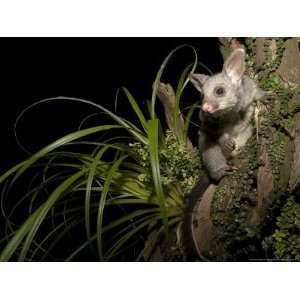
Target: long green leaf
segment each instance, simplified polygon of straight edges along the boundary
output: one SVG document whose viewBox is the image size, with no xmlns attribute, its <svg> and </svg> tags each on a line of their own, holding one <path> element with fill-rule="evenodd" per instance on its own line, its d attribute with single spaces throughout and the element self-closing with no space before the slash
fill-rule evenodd
<svg viewBox="0 0 300 300">
<path fill-rule="evenodd" d="M 39 151 L 23 162 L 19 164 L 15 167 L 8 171 L 0 177 L 0 183 L 2 182 L 9 176 L 16 172 L 17 172 L 12 182 L 12 183 L 27 169 L 39 159 L 55 149 L 64 145 L 72 141 L 83 137 L 92 134 L 102 131 L 111 129 L 122 128 L 122 126 L 118 125 L 105 125 L 101 126 L 98 126 L 78 131 L 67 135 L 50 144 Z"/>
<path fill-rule="evenodd" d="M 176 134 L 180 142 L 182 143 L 184 142 L 184 138 L 183 134 L 179 129 L 178 125 L 179 115 L 180 109 L 179 104 L 181 97 L 182 94 L 185 88 L 189 81 L 188 74 L 188 72 L 189 68 L 187 67 L 184 71 L 180 80 L 178 90 L 177 88 L 176 93 L 175 100 L 176 98 L 175 105 L 174 114 L 173 118 L 174 122 L 173 126 L 174 126 Z M 194 56 L 194 62 L 191 68 L 191 73 L 193 73 L 197 67 L 198 61 L 197 53 L 194 47 L 190 46 L 189 47 L 193 50 Z"/>
<path fill-rule="evenodd" d="M 85 202 L 85 222 L 87 237 L 89 239 L 91 238 L 90 227 L 90 208 L 91 196 L 92 186 L 94 179 L 94 178 L 99 161 L 104 154 L 110 147 L 111 145 L 107 144 L 109 145 L 106 145 L 98 152 L 90 166 L 86 185 Z"/>
<path fill-rule="evenodd" d="M 101 105 L 93 102 L 89 100 L 73 97 L 57 96 L 59 97 L 52 97 L 41 100 L 34 103 L 26 108 L 20 113 L 16 122 L 17 123 L 19 119 L 21 119 L 24 114 L 31 108 L 40 104 L 52 101 L 67 101 L 81 103 L 87 104 L 97 108 L 104 112 L 108 115 L 123 127 L 127 130 L 134 136 L 143 143 L 147 144 L 147 139 L 146 141 L 145 137 L 139 129 L 130 122 L 120 117 L 112 112 Z"/>
<path fill-rule="evenodd" d="M 148 129 L 149 149 L 150 157 L 152 173 L 152 176 L 157 197 L 160 206 L 161 212 L 161 218 L 162 218 L 165 229 L 166 234 L 168 234 L 168 224 L 166 207 L 165 200 L 160 173 L 159 159 L 158 154 L 158 119 L 153 119 L 155 120 L 150 120 L 148 123 Z"/>
<path fill-rule="evenodd" d="M 195 110 L 199 105 L 199 103 L 194 103 L 189 110 L 185 119 L 184 128 L 184 140 L 186 144 L 188 137 L 188 132 L 190 124 L 191 119 L 193 114 Z"/>
<path fill-rule="evenodd" d="M 131 105 L 131 106 L 135 112 L 138 117 L 141 124 L 145 132 L 147 133 L 147 122 L 140 108 L 135 100 L 132 95 L 127 88 L 123 87 L 123 89 Z"/>
<path fill-rule="evenodd" d="M 182 89 L 186 81 L 186 79 L 191 70 L 193 66 L 193 64 L 188 64 L 190 65 L 186 66 L 184 70 L 181 74 L 177 85 L 176 92 L 175 94 L 177 95 Z"/>
<path fill-rule="evenodd" d="M 103 225 L 102 234 L 103 234 L 137 217 L 140 217 L 146 215 L 144 214 L 149 214 L 154 212 L 158 212 L 158 208 L 151 208 L 149 209 L 145 209 L 137 210 L 124 216 L 117 219 L 104 226 Z M 97 234 L 96 234 L 92 236 L 73 252 L 69 255 L 66 261 L 70 261 L 81 251 L 86 247 L 91 244 L 93 240 L 97 239 Z M 134 225 L 133 226 L 132 224 L 127 227 L 133 227 Z M 126 227 L 125 230 L 126 232 Z"/>
<path fill-rule="evenodd" d="M 104 260 L 103 250 L 102 239 L 102 227 L 103 215 L 106 199 L 113 177 L 119 166 L 122 162 L 127 156 L 126 154 L 114 162 L 107 175 L 103 188 L 100 199 L 99 204 L 97 219 L 97 242 L 100 260 Z"/>
<path fill-rule="evenodd" d="M 11 240 L 9 242 L 2 252 L 0 256 L 0 261 L 8 261 L 11 257 L 26 235 L 27 235 L 27 238 L 22 249 L 21 253 L 19 257 L 19 261 L 24 260 L 31 242 L 32 242 L 35 234 L 44 218 L 50 209 L 59 198 L 63 192 L 84 174 L 85 170 L 76 173 L 58 186 L 50 196 L 47 201 L 38 208 L 27 220 L 18 230 Z"/>
<path fill-rule="evenodd" d="M 62 222 L 50 231 L 37 246 L 33 251 L 29 259 L 29 261 L 33 261 L 34 258 L 37 253 L 41 248 L 43 244 L 53 236 L 54 236 L 57 231 L 65 226 L 66 226 L 66 224 L 65 220 Z M 74 217 L 70 217 L 67 221 L 73 220 L 74 222 Z M 47 252 L 46 250 L 45 254 Z"/>
<path fill-rule="evenodd" d="M 138 225 L 128 232 L 124 234 L 122 234 L 122 237 L 118 239 L 118 241 L 107 251 L 106 258 L 108 260 L 110 260 L 121 247 L 132 237 L 138 232 L 145 227 L 151 224 L 155 219 L 160 218 L 157 216 L 150 216 L 144 218 L 147 220 Z M 140 220 L 136 221 L 139 222 Z"/>
<path fill-rule="evenodd" d="M 166 67 L 167 64 L 175 53 L 179 50 L 183 48 L 190 48 L 193 50 L 195 57 L 194 68 L 193 66 L 192 71 L 196 68 L 197 64 L 197 54 L 195 49 L 191 45 L 185 44 L 177 47 L 168 54 L 166 58 L 165 58 L 158 71 L 153 85 L 153 88 L 151 100 L 151 119 L 155 119 L 155 105 L 157 92 L 159 83 L 162 76 L 163 72 Z M 181 89 L 182 90 L 183 90 L 188 81 L 188 79 L 187 78 Z M 177 114 L 178 116 L 178 110 L 177 112 L 176 116 Z"/>
<path fill-rule="evenodd" d="M 72 228 L 77 226 L 82 222 L 84 222 L 84 218 L 79 216 L 74 220 L 74 221 L 69 224 L 67 228 L 65 228 L 60 234 L 56 236 L 54 241 L 50 244 L 52 245 L 47 246 L 47 250 L 45 254 L 43 256 L 40 261 L 45 261 L 45 260 L 52 250 L 62 239 L 65 235 L 69 234 Z"/>
</svg>

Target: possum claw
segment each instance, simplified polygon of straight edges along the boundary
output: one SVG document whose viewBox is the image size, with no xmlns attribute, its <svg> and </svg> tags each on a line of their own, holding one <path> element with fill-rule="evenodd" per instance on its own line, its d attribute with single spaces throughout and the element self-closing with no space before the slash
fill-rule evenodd
<svg viewBox="0 0 300 300">
<path fill-rule="evenodd" d="M 225 166 L 217 170 L 210 173 L 211 178 L 217 181 L 221 180 L 224 176 L 231 175 L 238 170 L 238 168 L 234 166 L 229 165 L 225 165 Z"/>
<path fill-rule="evenodd" d="M 236 148 L 236 144 L 234 140 L 230 138 L 229 138 L 225 140 L 222 146 L 223 153 L 226 155 L 230 155 L 235 149 Z"/>
</svg>

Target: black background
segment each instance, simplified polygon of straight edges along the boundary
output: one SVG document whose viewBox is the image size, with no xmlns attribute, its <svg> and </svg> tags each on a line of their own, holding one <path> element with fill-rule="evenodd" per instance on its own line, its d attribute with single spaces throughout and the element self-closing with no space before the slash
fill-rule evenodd
<svg viewBox="0 0 300 300">
<path fill-rule="evenodd" d="M 189 44 L 194 46 L 198 52 L 199 60 L 210 68 L 213 73 L 221 70 L 222 62 L 217 38 L 186 38 L 1 38 L 0 47 L 0 101 L 1 105 L 0 112 L 1 155 L 0 166 L 0 174 L 29 155 L 20 149 L 15 140 L 13 127 L 18 114 L 29 105 L 39 100 L 47 97 L 64 96 L 79 97 L 91 100 L 113 109 L 117 89 L 122 86 L 126 86 L 140 104 L 151 97 L 151 87 L 161 63 L 168 53 L 177 46 L 183 44 Z M 58 138 L 76 129 L 83 118 L 96 110 L 81 105 L 61 103 L 63 104 L 43 104 L 32 109 L 21 119 L 17 128 L 18 136 L 21 142 L 30 152 L 34 152 Z M 184 67 L 193 61 L 193 55 L 191 50 L 180 50 L 170 63 L 163 79 L 175 85 Z M 130 118 L 130 112 L 124 102 L 125 97 L 120 97 L 118 112 Z M 193 99 L 198 96 L 191 91 Z"/>
</svg>

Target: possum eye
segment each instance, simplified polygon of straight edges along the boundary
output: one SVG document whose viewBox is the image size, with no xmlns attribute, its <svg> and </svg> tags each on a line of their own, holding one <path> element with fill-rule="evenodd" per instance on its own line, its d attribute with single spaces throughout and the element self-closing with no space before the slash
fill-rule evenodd
<svg viewBox="0 0 300 300">
<path fill-rule="evenodd" d="M 223 87 L 217 87 L 214 89 L 214 93 L 217 97 L 221 97 L 225 95 L 225 88 Z"/>
</svg>

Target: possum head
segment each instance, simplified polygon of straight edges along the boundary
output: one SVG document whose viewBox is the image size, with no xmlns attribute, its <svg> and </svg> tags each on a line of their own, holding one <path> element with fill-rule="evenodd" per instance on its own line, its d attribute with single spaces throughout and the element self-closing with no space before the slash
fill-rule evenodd
<svg viewBox="0 0 300 300">
<path fill-rule="evenodd" d="M 202 111 L 208 114 L 218 115 L 238 108 L 241 100 L 242 78 L 245 71 L 245 52 L 243 48 L 239 48 L 234 50 L 224 63 L 222 72 L 218 74 L 211 76 L 200 74 L 190 74 L 190 80 L 193 84 L 195 88 L 203 94 Z"/>
</svg>

